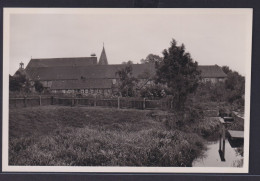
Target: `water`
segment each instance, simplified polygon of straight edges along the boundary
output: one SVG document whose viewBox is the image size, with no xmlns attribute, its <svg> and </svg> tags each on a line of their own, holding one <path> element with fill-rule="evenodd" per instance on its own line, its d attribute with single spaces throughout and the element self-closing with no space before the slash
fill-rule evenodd
<svg viewBox="0 0 260 181">
<path fill-rule="evenodd" d="M 207 150 L 204 152 L 203 156 L 194 160 L 192 164 L 193 167 L 242 167 L 243 165 L 243 157 L 239 154 L 236 151 L 236 149 L 231 147 L 227 139 L 225 142 L 225 160 L 227 161 L 221 161 L 218 150 L 219 150 L 219 141 L 212 142 L 208 142 L 207 146 Z"/>
</svg>

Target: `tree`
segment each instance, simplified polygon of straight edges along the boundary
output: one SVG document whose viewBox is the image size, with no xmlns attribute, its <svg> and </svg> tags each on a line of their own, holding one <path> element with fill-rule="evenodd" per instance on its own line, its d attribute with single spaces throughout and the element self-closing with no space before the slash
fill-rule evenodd
<svg viewBox="0 0 260 181">
<path fill-rule="evenodd" d="M 42 84 L 39 80 L 36 80 L 34 83 L 35 90 L 40 93 L 44 90 L 44 88 Z"/>
<path fill-rule="evenodd" d="M 124 64 L 133 64 L 133 61 L 130 60 L 126 62 L 125 61 L 121 63 Z"/>
<path fill-rule="evenodd" d="M 150 99 L 163 98 L 167 96 L 168 92 L 168 90 L 166 86 L 163 86 L 159 84 L 155 84 L 157 85 L 151 85 L 147 86 L 142 89 L 141 88 L 140 95 L 141 97 L 145 97 Z"/>
<path fill-rule="evenodd" d="M 156 63 L 156 82 L 167 85 L 170 90 L 171 95 L 173 95 L 176 109 L 182 109 L 186 101 L 188 94 L 193 93 L 197 89 L 200 77 L 200 71 L 196 68 L 198 68 L 198 64 L 196 61 L 194 62 L 189 53 L 185 52 L 185 46 L 182 44 L 181 46 L 177 46 L 177 42 L 173 39 L 169 48 L 163 51 L 163 59 Z"/>
<path fill-rule="evenodd" d="M 162 59 L 163 58 L 157 55 L 151 54 L 149 54 L 145 59 L 141 59 L 140 61 L 142 64 L 149 63 L 153 63 L 160 62 Z"/>
<path fill-rule="evenodd" d="M 22 91 L 25 86 L 25 84 L 27 80 L 26 81 L 26 76 L 24 75 L 19 72 L 17 72 L 15 76 L 13 76 L 9 75 L 9 87 L 10 91 L 18 91 L 18 92 Z"/>
<path fill-rule="evenodd" d="M 223 66 L 222 69 L 225 74 L 228 74 L 233 71 L 227 66 Z"/>
<path fill-rule="evenodd" d="M 120 70 L 119 69 L 116 73 L 116 75 L 118 75 L 120 80 L 119 87 L 119 91 L 122 96 L 127 97 L 133 97 L 135 94 L 135 88 L 138 81 L 137 78 L 133 77 L 132 74 L 132 64 L 129 62 L 128 62 L 125 67 Z"/>
<path fill-rule="evenodd" d="M 227 75 L 227 78 L 225 82 L 225 88 L 228 93 L 228 102 L 232 103 L 234 102 L 238 102 L 238 104 L 243 105 L 244 105 L 244 102 L 243 97 L 245 93 L 245 77 L 241 75 L 237 72 L 232 70 L 227 66 L 223 66 L 222 69 Z"/>
</svg>

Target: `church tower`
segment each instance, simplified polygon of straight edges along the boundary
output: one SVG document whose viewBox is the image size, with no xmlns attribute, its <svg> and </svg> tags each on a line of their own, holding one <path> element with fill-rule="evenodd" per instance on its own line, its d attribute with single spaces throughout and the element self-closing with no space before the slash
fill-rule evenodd
<svg viewBox="0 0 260 181">
<path fill-rule="evenodd" d="M 103 44 L 103 50 L 102 50 L 98 64 L 101 65 L 108 65 L 108 61 L 106 55 L 104 46 L 104 42 Z"/>
</svg>

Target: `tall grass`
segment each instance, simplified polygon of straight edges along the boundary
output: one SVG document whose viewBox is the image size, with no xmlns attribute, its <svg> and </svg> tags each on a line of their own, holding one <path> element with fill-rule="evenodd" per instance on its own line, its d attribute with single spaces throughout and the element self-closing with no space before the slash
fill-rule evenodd
<svg viewBox="0 0 260 181">
<path fill-rule="evenodd" d="M 149 111 L 108 109 L 100 108 L 91 108 L 43 106 L 44 107 L 27 108 L 10 110 L 10 118 L 9 123 L 10 127 L 9 152 L 9 165 L 50 165 L 63 166 L 67 165 L 76 166 L 191 166 L 192 161 L 201 153 L 204 147 L 203 140 L 200 135 L 184 129 L 176 127 L 171 129 L 163 121 L 153 119 Z"/>
</svg>

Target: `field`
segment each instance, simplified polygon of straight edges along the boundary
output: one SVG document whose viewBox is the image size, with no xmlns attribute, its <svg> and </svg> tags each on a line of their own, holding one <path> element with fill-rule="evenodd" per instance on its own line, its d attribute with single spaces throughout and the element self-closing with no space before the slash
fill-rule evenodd
<svg viewBox="0 0 260 181">
<path fill-rule="evenodd" d="M 213 120 L 192 120 L 188 123 L 179 124 L 180 120 L 171 118 L 165 119 L 165 112 L 161 111 L 118 109 L 103 108 L 51 106 L 36 107 L 16 109 L 10 109 L 9 128 L 9 165 L 20 165 L 77 166 L 191 166 L 192 161 L 203 152 L 205 138 L 211 133 L 218 129 L 218 124 Z M 157 115 L 163 115 L 158 117 Z"/>
</svg>

